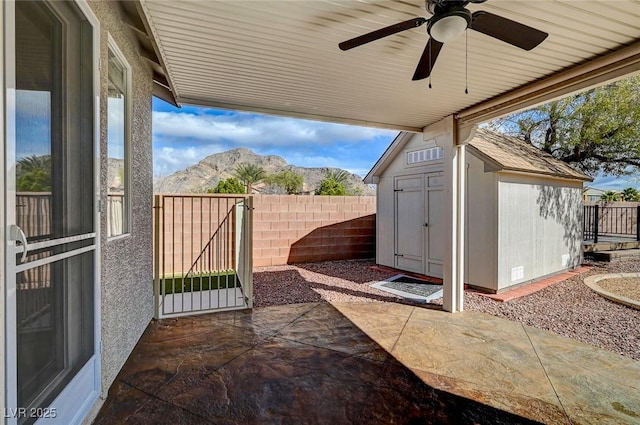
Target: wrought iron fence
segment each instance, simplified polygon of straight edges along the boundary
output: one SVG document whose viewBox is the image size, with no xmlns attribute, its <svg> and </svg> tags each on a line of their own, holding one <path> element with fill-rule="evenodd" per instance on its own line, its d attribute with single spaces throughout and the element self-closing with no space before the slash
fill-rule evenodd
<svg viewBox="0 0 640 425">
<path fill-rule="evenodd" d="M 215 311 L 248 308 L 252 308 L 252 197 L 243 195 L 155 195 L 154 220 L 155 237 L 154 246 L 154 288 L 157 318 Z"/>
<path fill-rule="evenodd" d="M 640 242 L 640 206 L 618 206 L 596 205 L 584 205 L 584 223 L 583 234 L 584 240 L 589 241 L 591 240 L 597 243 L 600 236 L 613 237 L 621 237 L 634 238 Z"/>
</svg>

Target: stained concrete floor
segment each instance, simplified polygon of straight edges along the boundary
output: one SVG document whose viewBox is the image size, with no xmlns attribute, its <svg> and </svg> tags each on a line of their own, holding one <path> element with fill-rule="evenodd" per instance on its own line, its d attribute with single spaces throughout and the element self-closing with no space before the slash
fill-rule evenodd
<svg viewBox="0 0 640 425">
<path fill-rule="evenodd" d="M 520 424 L 640 424 L 640 363 L 554 334 L 476 312 L 453 314 L 405 305 L 372 302 L 333 304 L 318 303 L 260 308 L 249 311 L 229 312 L 152 322 L 118 376 L 94 424 Z"/>
</svg>

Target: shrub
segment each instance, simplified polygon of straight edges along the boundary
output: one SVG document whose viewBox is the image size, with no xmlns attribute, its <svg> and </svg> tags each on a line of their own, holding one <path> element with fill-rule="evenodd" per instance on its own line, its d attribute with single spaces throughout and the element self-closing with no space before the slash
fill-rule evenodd
<svg viewBox="0 0 640 425">
<path fill-rule="evenodd" d="M 344 196 L 346 193 L 346 189 L 343 184 L 338 182 L 331 178 L 324 178 L 320 183 L 318 187 L 315 192 L 316 195 Z"/>
<path fill-rule="evenodd" d="M 220 180 L 215 188 L 211 188 L 207 190 L 207 193 L 237 194 L 245 194 L 245 187 L 236 177 L 232 177 L 224 180 Z"/>
</svg>

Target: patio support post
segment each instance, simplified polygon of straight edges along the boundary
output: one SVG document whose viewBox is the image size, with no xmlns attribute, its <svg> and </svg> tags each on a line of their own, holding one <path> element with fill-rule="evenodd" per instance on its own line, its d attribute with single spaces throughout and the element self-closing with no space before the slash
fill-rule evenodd
<svg viewBox="0 0 640 425">
<path fill-rule="evenodd" d="M 451 242 L 450 261 L 449 265 L 445 262 L 445 275 L 450 274 L 451 285 L 446 285 L 446 279 L 443 294 L 443 306 L 445 310 L 453 313 L 463 311 L 464 297 L 465 233 L 465 225 L 466 171 L 466 146 L 462 144 L 453 147 L 453 156 L 451 166 L 452 167 L 451 196 L 448 200 L 451 204 L 452 210 L 451 218 L 452 222 L 450 238 Z"/>
<path fill-rule="evenodd" d="M 445 238 L 443 273 L 443 310 L 450 312 L 458 312 L 463 310 L 465 255 L 465 236 L 466 210 L 465 206 L 466 192 L 466 141 L 471 138 L 476 127 L 472 126 L 460 128 L 456 119 L 451 116 L 423 130 L 423 136 L 425 141 L 435 140 L 436 144 L 444 150 L 444 178 L 445 182 L 444 191 L 445 201 L 443 207 L 443 227 Z"/>
</svg>

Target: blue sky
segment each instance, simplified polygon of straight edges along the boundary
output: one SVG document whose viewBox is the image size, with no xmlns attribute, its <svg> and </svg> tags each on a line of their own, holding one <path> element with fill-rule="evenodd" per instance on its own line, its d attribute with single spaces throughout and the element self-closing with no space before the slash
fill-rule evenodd
<svg viewBox="0 0 640 425">
<path fill-rule="evenodd" d="M 176 108 L 154 97 L 153 102 L 153 126 L 154 176 L 167 175 L 196 163 L 208 155 L 240 147 L 248 148 L 262 155 L 280 155 L 290 164 L 307 167 L 338 167 L 363 176 L 367 173 L 398 133 L 393 131 L 257 114 L 185 106 Z"/>
<path fill-rule="evenodd" d="M 307 167 L 338 167 L 362 176 L 367 173 L 399 132 L 393 131 L 298 119 L 186 106 L 178 109 L 154 97 L 153 102 L 153 136 L 154 176 L 165 176 L 194 164 L 209 155 L 240 147 L 249 148 L 261 155 L 277 155 L 283 157 L 290 164 Z M 590 185 L 607 190 L 639 185 L 636 177 L 626 177 L 600 176 Z"/>
</svg>

